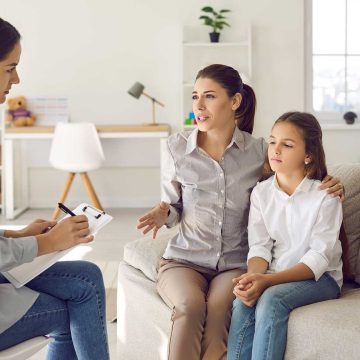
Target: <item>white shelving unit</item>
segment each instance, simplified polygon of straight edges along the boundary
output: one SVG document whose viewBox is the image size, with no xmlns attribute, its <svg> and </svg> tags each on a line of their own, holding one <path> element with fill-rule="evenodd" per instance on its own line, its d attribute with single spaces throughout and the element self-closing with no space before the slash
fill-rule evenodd
<svg viewBox="0 0 360 360">
<path fill-rule="evenodd" d="M 192 125 L 185 125 L 184 122 L 192 110 L 192 104 L 191 95 L 195 78 L 198 71 L 207 66 L 214 63 L 218 63 L 231 66 L 238 70 L 245 83 L 251 81 L 252 71 L 252 51 L 251 28 L 249 25 L 239 37 L 239 41 L 235 41 L 223 42 L 215 43 L 200 41 L 184 41 L 182 45 L 182 56 L 183 60 L 182 65 L 182 87 L 181 91 L 182 97 L 182 127 L 187 130 L 195 127 Z"/>
</svg>

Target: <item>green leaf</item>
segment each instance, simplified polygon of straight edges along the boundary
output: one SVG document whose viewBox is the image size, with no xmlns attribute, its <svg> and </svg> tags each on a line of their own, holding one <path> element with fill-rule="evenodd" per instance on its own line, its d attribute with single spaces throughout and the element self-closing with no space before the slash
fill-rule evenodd
<svg viewBox="0 0 360 360">
<path fill-rule="evenodd" d="M 205 19 L 203 20 L 207 19 L 211 20 L 208 16 L 204 15 L 203 15 L 198 18 L 200 19 Z"/>
<path fill-rule="evenodd" d="M 217 21 L 217 26 L 222 26 L 223 28 L 224 25 L 230 27 L 230 26 L 227 22 L 223 21 L 219 21 L 218 23 Z"/>
<path fill-rule="evenodd" d="M 208 6 L 204 7 L 201 9 L 201 10 L 208 13 L 213 13 L 214 11 L 212 7 Z"/>
<path fill-rule="evenodd" d="M 220 13 L 231 12 L 231 10 L 225 9 L 221 10 L 220 9 Z"/>
</svg>

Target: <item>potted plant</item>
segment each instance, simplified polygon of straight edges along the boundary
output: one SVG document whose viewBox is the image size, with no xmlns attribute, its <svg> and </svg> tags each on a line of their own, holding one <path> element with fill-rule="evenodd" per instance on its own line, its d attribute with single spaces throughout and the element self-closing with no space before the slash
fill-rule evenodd
<svg viewBox="0 0 360 360">
<path fill-rule="evenodd" d="M 221 30 L 226 26 L 230 27 L 230 25 L 225 21 L 226 17 L 223 14 L 230 12 L 232 10 L 225 9 L 218 11 L 220 12 L 215 11 L 212 7 L 208 6 L 207 6 L 200 9 L 208 15 L 203 15 L 199 17 L 200 20 L 204 20 L 204 25 L 209 26 L 214 30 L 210 34 L 209 32 L 211 42 L 219 42 L 219 38 L 220 34 L 219 30 Z"/>
</svg>

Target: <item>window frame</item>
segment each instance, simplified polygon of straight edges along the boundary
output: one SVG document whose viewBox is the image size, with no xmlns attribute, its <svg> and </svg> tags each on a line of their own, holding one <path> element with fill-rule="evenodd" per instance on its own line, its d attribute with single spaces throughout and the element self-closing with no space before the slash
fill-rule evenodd
<svg viewBox="0 0 360 360">
<path fill-rule="evenodd" d="M 313 0 L 304 0 L 304 12 L 305 42 L 305 105 L 306 111 L 313 113 L 322 124 L 336 125 L 337 124 L 343 124 L 343 113 L 337 112 L 315 111 L 313 104 L 313 55 L 314 57 L 313 48 L 313 34 L 312 30 L 313 16 L 312 17 Z M 344 65 L 345 77 L 344 81 L 345 87 L 345 93 L 346 99 L 348 94 L 347 83 L 347 59 L 353 54 L 349 54 L 347 48 L 347 27 L 348 22 L 347 17 L 347 0 L 345 0 L 345 27 L 346 25 L 345 34 L 345 49 L 344 54 L 323 54 L 330 56 L 340 56 L 344 58 Z"/>
</svg>

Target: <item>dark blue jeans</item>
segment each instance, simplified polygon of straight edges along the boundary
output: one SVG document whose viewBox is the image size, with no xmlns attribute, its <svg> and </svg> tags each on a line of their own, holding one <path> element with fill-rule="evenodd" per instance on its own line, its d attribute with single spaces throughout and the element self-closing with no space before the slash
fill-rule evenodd
<svg viewBox="0 0 360 360">
<path fill-rule="evenodd" d="M 261 296 L 254 307 L 249 307 L 242 303 L 239 299 L 235 299 L 233 305 L 233 309 L 228 341 L 228 349 L 227 360 L 279 360 L 283 359 L 285 352 L 287 337 L 288 320 L 290 312 L 294 309 L 299 307 L 318 302 L 337 298 L 340 294 L 340 290 L 335 280 L 326 272 L 318 281 L 310 280 L 286 283 L 269 287 Z"/>
<path fill-rule="evenodd" d="M 34 304 L 21 319 L 8 329 L 0 334 L 0 350 L 7 348 L 26 340 L 41 335 L 48 335 L 54 339 L 49 346 L 47 357 L 48 360 L 64 359 L 69 360 L 75 359 L 98 360 L 109 359 L 105 313 L 105 291 L 101 271 L 95 264 L 84 261 L 65 261 L 57 263 L 28 283 L 26 286 L 40 293 Z M 8 281 L 0 274 L 0 284 Z"/>
</svg>

